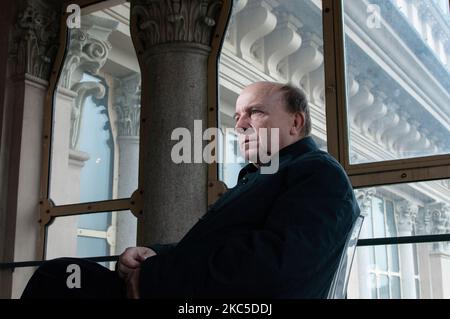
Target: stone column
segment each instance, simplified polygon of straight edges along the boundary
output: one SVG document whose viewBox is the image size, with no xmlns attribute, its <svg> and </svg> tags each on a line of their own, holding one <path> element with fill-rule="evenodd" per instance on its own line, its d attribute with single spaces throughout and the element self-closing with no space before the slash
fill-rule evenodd
<svg viewBox="0 0 450 319">
<path fill-rule="evenodd" d="M 207 164 L 202 162 L 197 164 L 189 163 L 175 164 L 171 158 L 172 147 L 180 140 L 171 141 L 172 132 L 177 128 L 186 128 L 193 134 L 194 120 L 201 120 L 205 130 L 207 121 L 207 64 L 214 27 L 223 3 L 219 0 L 171 0 L 167 1 L 131 0 L 131 20 L 133 39 L 143 70 L 142 91 L 141 168 L 141 176 L 140 187 L 143 192 L 143 214 L 139 221 L 139 237 L 138 244 L 145 245 L 157 242 L 164 243 L 178 241 L 207 210 Z M 196 141 L 193 144 L 200 148 L 200 141 Z"/>
<path fill-rule="evenodd" d="M 432 298 L 443 299 L 450 298 L 450 246 L 448 242 L 439 242 L 431 244 L 431 250 L 429 253 L 429 261 L 431 278 L 430 279 L 432 290 Z M 450 205 L 446 203 L 440 202 L 429 205 L 425 209 L 431 223 L 430 228 L 430 234 L 436 235 L 441 234 L 450 234 Z"/>
<path fill-rule="evenodd" d="M 407 299 L 413 299 L 417 298 L 416 294 L 414 260 L 414 252 L 412 244 L 404 244 L 398 246 L 400 258 L 401 281 L 402 289 L 402 298 Z M 398 232 L 398 236 L 412 236 L 413 227 L 418 211 L 418 207 L 407 200 L 403 200 L 396 203 L 395 213 Z"/>
<path fill-rule="evenodd" d="M 138 187 L 139 140 L 140 116 L 141 75 L 136 73 L 121 79 L 115 93 L 115 103 L 114 107 L 117 113 L 118 118 L 117 122 L 118 134 L 117 140 L 119 156 L 118 198 L 129 198 Z M 127 247 L 136 246 L 137 232 L 137 219 L 130 211 L 117 213 L 116 230 L 116 254 L 121 254 Z"/>
<path fill-rule="evenodd" d="M 357 249 L 357 264 L 356 262 L 357 269 L 354 265 L 353 274 L 357 271 L 358 285 L 358 289 L 359 293 L 358 298 L 367 299 L 371 299 L 371 292 L 369 272 L 372 266 L 369 262 L 370 260 L 370 250 L 373 247 L 362 247 Z M 376 191 L 373 187 L 368 189 L 359 189 L 355 191 L 355 195 L 362 214 L 365 218 L 363 226 L 360 234 L 360 238 L 370 238 L 370 229 L 368 228 L 369 222 L 366 218 L 370 218 L 369 213 L 371 206 L 371 200 Z"/>
</svg>

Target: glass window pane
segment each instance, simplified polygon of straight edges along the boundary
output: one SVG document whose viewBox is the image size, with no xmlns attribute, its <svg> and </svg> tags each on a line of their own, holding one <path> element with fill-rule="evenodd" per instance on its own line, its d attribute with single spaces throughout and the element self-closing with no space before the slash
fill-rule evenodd
<svg viewBox="0 0 450 319">
<path fill-rule="evenodd" d="M 385 214 L 384 207 L 384 203 L 382 199 L 378 197 L 374 197 L 372 200 L 372 214 L 373 222 L 374 236 L 377 237 L 385 237 L 386 233 L 384 216 Z"/>
<path fill-rule="evenodd" d="M 387 275 L 380 275 L 378 278 L 378 284 L 379 298 L 382 299 L 388 299 L 390 298 L 389 287 L 389 280 Z"/>
<path fill-rule="evenodd" d="M 355 190 L 355 194 L 357 198 L 362 214 L 366 215 L 364 223 L 373 224 L 373 234 L 369 231 L 365 230 L 364 226 L 360 235 L 360 239 L 387 237 L 446 234 L 450 233 L 450 228 L 446 226 L 450 224 L 450 188 L 447 180 L 436 180 L 434 181 L 387 185 Z M 384 226 L 385 219 L 387 227 Z M 383 200 L 386 204 L 383 207 Z"/>
<path fill-rule="evenodd" d="M 350 163 L 354 164 L 446 154 L 450 153 L 450 111 L 449 104 L 450 82 L 450 41 L 448 35 L 450 31 L 450 16 L 447 9 L 442 11 L 442 2 L 426 0 L 411 1 L 405 0 L 374 0 L 369 2 L 357 0 L 344 0 L 345 46 L 345 53 L 347 76 L 347 103 Z"/>
<path fill-rule="evenodd" d="M 57 205 L 113 199 L 130 197 L 137 188 L 139 147 L 140 97 L 140 70 L 130 35 L 129 26 L 130 5 L 124 1 L 121 5 L 116 1 L 105 1 L 100 9 L 81 17 L 81 29 L 70 29 L 65 59 L 53 100 L 53 118 L 50 175 L 50 197 Z"/>
<path fill-rule="evenodd" d="M 234 2 L 233 11 L 220 57 L 219 70 L 219 126 L 223 132 L 228 128 L 234 128 L 235 122 L 233 118 L 237 97 L 245 86 L 258 81 L 268 81 L 292 84 L 303 89 L 309 99 L 312 119 L 312 135 L 322 149 L 326 149 L 326 135 L 324 81 L 322 14 L 321 1 L 307 0 L 287 0 L 276 2 L 265 0 L 243 1 L 239 0 Z M 225 141 L 222 145 L 223 150 L 219 152 L 219 176 L 230 188 L 236 184 L 237 174 L 243 163 L 229 162 L 231 160 L 238 160 L 239 156 L 226 157 L 232 147 Z M 224 133 L 224 138 L 230 135 Z"/>
<path fill-rule="evenodd" d="M 382 246 L 375 246 L 375 259 L 377 267 L 379 267 L 379 269 L 383 271 L 387 271 L 388 269 L 387 255 L 387 251 L 386 247 Z"/>
<path fill-rule="evenodd" d="M 397 246 L 388 246 L 389 262 L 389 270 L 393 272 L 399 272 L 400 268 L 399 267 L 399 254 Z"/>
<path fill-rule="evenodd" d="M 388 200 L 385 201 L 386 207 L 386 219 L 387 227 L 386 232 L 387 237 L 397 237 L 397 233 L 395 220 L 394 213 L 394 206 L 392 201 Z"/>
<path fill-rule="evenodd" d="M 106 239 L 101 238 L 91 237 L 78 236 L 77 241 L 77 256 L 83 257 L 96 256 L 105 256 L 109 255 L 109 245 Z M 107 267 L 109 266 L 109 262 L 101 262 L 100 264 Z"/>
<path fill-rule="evenodd" d="M 391 298 L 394 299 L 400 299 L 401 297 L 401 293 L 400 278 L 397 276 L 392 276 L 390 277 L 391 293 Z"/>
<path fill-rule="evenodd" d="M 426 243 L 414 244 L 417 249 L 413 250 L 411 244 L 372 246 L 357 247 L 357 252 L 352 267 L 352 272 L 358 271 L 356 274 L 352 273 L 350 277 L 348 296 L 349 299 L 384 298 L 394 298 L 413 299 L 417 298 L 430 299 L 450 299 L 450 264 L 448 256 L 450 255 L 450 242 L 441 242 L 439 243 Z M 401 259 L 399 272 L 394 272 L 391 268 L 388 272 L 383 270 L 384 266 L 377 263 L 373 266 L 369 254 L 364 253 L 368 251 L 367 248 L 379 247 L 379 251 L 389 249 L 392 251 L 397 251 Z M 419 264 L 418 273 L 415 274 L 414 259 L 417 259 Z M 375 273 L 378 278 L 378 283 L 374 283 Z M 374 287 L 378 289 L 378 296 L 374 290 Z M 440 250 L 435 250 L 437 246 Z"/>
<path fill-rule="evenodd" d="M 137 222 L 135 217 L 128 211 L 119 211 L 117 212 L 103 213 L 98 213 L 70 216 L 56 217 L 53 222 L 47 226 L 46 237 L 46 259 L 51 259 L 61 257 L 90 257 L 116 255 L 121 254 L 127 247 L 136 246 L 136 228 Z"/>
<path fill-rule="evenodd" d="M 371 295 L 372 299 L 377 299 L 377 279 L 375 274 L 370 274 L 370 285 Z"/>
</svg>

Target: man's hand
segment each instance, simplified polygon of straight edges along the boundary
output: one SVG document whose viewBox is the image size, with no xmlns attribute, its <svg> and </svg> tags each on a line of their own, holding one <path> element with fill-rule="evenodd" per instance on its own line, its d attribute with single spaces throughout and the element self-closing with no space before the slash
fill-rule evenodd
<svg viewBox="0 0 450 319">
<path fill-rule="evenodd" d="M 123 279 L 127 284 L 133 277 L 135 281 L 136 280 L 134 272 L 139 269 L 142 262 L 149 257 L 156 255 L 156 254 L 152 249 L 145 247 L 130 247 L 125 250 L 120 256 L 119 258 L 117 270 L 119 277 Z M 138 279 L 139 270 L 137 276 Z"/>
<path fill-rule="evenodd" d="M 139 282 L 140 268 L 136 268 L 138 269 L 132 270 L 130 274 L 129 272 L 128 278 L 126 282 L 126 294 L 127 298 L 134 299 L 138 299 L 140 298 L 139 289 Z"/>
</svg>

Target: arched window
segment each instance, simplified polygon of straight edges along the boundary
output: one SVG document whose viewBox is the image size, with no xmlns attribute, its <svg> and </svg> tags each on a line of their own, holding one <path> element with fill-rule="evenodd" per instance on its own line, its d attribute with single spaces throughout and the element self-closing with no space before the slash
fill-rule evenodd
<svg viewBox="0 0 450 319">
<path fill-rule="evenodd" d="M 48 156 L 49 166 L 47 185 L 44 189 L 48 196 L 47 209 L 48 213 L 43 220 L 43 236 L 45 240 L 45 257 L 75 256 L 86 257 L 116 255 L 121 253 L 125 248 L 136 244 L 137 228 L 136 218 L 131 211 L 133 194 L 138 188 L 140 109 L 140 88 L 141 78 L 139 66 L 130 33 L 130 4 L 125 1 L 92 1 L 91 5 L 82 8 L 80 26 L 67 29 L 66 48 L 61 60 L 61 70 L 54 87 L 54 93 L 51 111 L 51 143 Z"/>
</svg>

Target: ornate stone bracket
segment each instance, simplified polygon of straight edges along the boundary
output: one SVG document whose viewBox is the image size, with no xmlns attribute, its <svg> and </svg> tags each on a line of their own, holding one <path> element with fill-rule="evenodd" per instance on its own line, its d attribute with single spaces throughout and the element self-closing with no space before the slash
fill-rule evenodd
<svg viewBox="0 0 450 319">
<path fill-rule="evenodd" d="M 106 62 L 111 49 L 111 45 L 108 38 L 112 31 L 117 28 L 119 22 L 112 20 L 89 15 L 83 16 L 81 29 L 72 29 L 70 33 L 70 37 L 68 49 L 63 69 L 59 83 L 61 87 L 73 90 L 73 86 L 81 80 L 83 73 L 88 72 L 96 75 Z"/>
<path fill-rule="evenodd" d="M 111 49 L 111 45 L 108 39 L 112 31 L 116 29 L 118 25 L 117 21 L 112 20 L 95 16 L 88 15 L 83 17 L 81 29 L 71 29 L 70 34 L 68 48 L 61 76 L 58 85 L 60 87 L 74 91 L 77 95 L 73 102 L 71 115 L 70 144 L 70 149 L 77 149 L 78 145 L 84 104 L 87 98 L 92 95 L 96 98 L 103 98 L 106 90 L 103 84 L 96 82 L 81 82 L 84 73 L 98 74 L 99 70 L 103 67 L 106 62 Z"/>
</svg>

